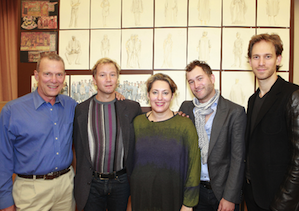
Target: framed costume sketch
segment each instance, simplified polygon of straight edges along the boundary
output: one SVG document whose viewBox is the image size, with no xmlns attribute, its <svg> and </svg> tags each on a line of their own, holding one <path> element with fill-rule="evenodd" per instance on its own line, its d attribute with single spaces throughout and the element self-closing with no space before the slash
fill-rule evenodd
<svg viewBox="0 0 299 211">
<path fill-rule="evenodd" d="M 109 28 L 109 29 L 113 28 L 114 29 L 120 29 L 121 27 L 121 1 L 123 0 L 91 0 L 91 5 L 90 9 L 91 13 L 91 29 Z"/>
<path fill-rule="evenodd" d="M 122 27 L 127 28 L 152 27 L 153 27 L 153 9 L 154 3 L 153 5 L 153 0 L 123 0 L 122 7 L 123 5 L 122 12 Z"/>
<path fill-rule="evenodd" d="M 89 43 L 90 45 L 89 38 L 89 30 L 64 30 L 59 32 L 59 41 L 60 43 L 59 48 L 59 52 L 60 56 L 64 59 L 65 63 L 65 68 L 66 70 L 71 69 L 89 69 Z"/>
<path fill-rule="evenodd" d="M 121 54 L 120 56 L 121 46 L 121 30 L 117 29 L 113 29 L 109 30 L 91 30 L 90 52 L 90 70 L 100 58 L 107 57 L 115 61 L 119 64 L 120 64 L 121 60 Z"/>
<path fill-rule="evenodd" d="M 61 0 L 60 3 L 60 16 L 59 20 L 60 20 L 59 24 L 59 28 L 62 29 L 89 29 L 90 27 L 90 1 L 82 0 Z"/>
<path fill-rule="evenodd" d="M 191 62 L 196 59 L 208 63 L 213 70 L 219 70 L 220 68 L 221 50 L 221 30 L 220 28 L 202 27 L 193 27 L 188 29 L 188 63 Z"/>
<path fill-rule="evenodd" d="M 257 26 L 261 26 L 268 27 L 266 26 L 279 27 L 289 27 L 290 25 L 290 0 L 260 0 L 258 1 L 257 12 Z"/>
<path fill-rule="evenodd" d="M 250 28 L 224 28 L 223 31 L 223 42 L 222 49 L 223 47 L 222 56 L 222 68 L 225 70 L 250 70 L 251 68 L 248 62 L 247 55 L 248 44 L 251 37 L 255 34 L 255 30 Z"/>
<path fill-rule="evenodd" d="M 222 4 L 222 0 L 189 0 L 189 17 L 188 22 L 189 26 L 221 26 L 222 10 L 221 12 Z"/>
<path fill-rule="evenodd" d="M 254 87 L 254 83 L 255 77 L 252 71 L 242 71 L 244 72 L 236 71 L 224 71 L 222 74 L 221 82 L 222 84 L 222 88 L 221 92 L 223 97 L 232 101 L 233 102 L 242 106 L 246 109 L 247 107 L 248 98 L 253 94 L 255 90 Z"/>
<path fill-rule="evenodd" d="M 126 30 L 122 30 L 122 42 L 121 61 L 121 65 L 122 69 L 152 69 L 153 51 L 153 29 L 124 29 Z"/>
<path fill-rule="evenodd" d="M 187 30 L 184 28 L 159 28 L 155 29 L 154 56 L 155 54 L 154 61 L 154 69 L 184 69 L 186 62 L 187 37 Z"/>
</svg>

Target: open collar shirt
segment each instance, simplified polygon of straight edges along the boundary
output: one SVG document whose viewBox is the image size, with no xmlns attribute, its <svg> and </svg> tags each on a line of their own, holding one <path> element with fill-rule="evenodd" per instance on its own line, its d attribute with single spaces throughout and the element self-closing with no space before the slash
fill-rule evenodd
<svg viewBox="0 0 299 211">
<path fill-rule="evenodd" d="M 72 137 L 74 113 L 76 102 L 68 96 L 60 95 L 56 96 L 56 101 L 54 105 L 46 102 L 42 99 L 36 89 L 36 91 L 14 100 L 7 103 L 2 110 L 0 116 L 0 209 L 13 205 L 12 193 L 12 174 L 37 175 L 43 175 L 48 173 L 62 170 L 70 166 L 73 158 L 72 147 Z"/>
</svg>

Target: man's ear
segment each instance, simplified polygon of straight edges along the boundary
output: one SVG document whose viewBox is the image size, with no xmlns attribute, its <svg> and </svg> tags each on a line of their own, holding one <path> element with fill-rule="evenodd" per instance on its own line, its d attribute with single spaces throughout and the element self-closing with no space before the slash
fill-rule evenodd
<svg viewBox="0 0 299 211">
<path fill-rule="evenodd" d="M 39 81 L 39 75 L 37 71 L 38 70 L 34 70 L 34 76 L 36 81 Z"/>
<path fill-rule="evenodd" d="M 281 63 L 282 57 L 280 54 L 278 57 L 277 55 L 276 64 L 278 67 Z"/>
</svg>

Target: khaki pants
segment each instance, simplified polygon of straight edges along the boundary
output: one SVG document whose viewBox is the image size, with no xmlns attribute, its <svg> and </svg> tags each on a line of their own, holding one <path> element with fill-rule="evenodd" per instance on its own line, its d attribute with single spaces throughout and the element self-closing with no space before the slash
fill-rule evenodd
<svg viewBox="0 0 299 211">
<path fill-rule="evenodd" d="M 16 176 L 16 178 L 13 187 L 13 196 L 17 211 L 49 211 L 47 210 L 56 211 L 75 211 L 75 202 L 73 192 L 74 183 L 73 182 L 74 176 L 74 172 L 71 166 L 71 171 L 59 177 L 52 180 L 36 179 L 29 179 L 23 178 Z"/>
</svg>

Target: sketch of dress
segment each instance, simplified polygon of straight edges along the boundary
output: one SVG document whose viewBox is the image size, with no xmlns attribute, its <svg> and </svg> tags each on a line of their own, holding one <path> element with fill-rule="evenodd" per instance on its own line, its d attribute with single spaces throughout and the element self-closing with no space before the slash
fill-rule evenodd
<svg viewBox="0 0 299 211">
<path fill-rule="evenodd" d="M 110 44 L 110 40 L 109 40 L 107 35 L 104 35 L 104 36 L 101 42 L 101 53 L 102 57 L 107 57 L 109 56 Z"/>
<path fill-rule="evenodd" d="M 243 40 L 241 39 L 240 34 L 238 31 L 236 34 L 236 41 L 235 39 L 233 48 L 234 60 L 234 65 L 233 63 L 232 67 L 241 67 L 242 61 L 243 44 Z"/>
<path fill-rule="evenodd" d="M 66 52 L 65 55 L 67 60 L 70 65 L 75 61 L 75 64 L 79 65 L 80 63 L 81 47 L 80 43 L 76 38 L 75 36 L 72 36 L 72 38 L 69 42 L 66 48 Z"/>
<path fill-rule="evenodd" d="M 164 59 L 162 67 L 166 67 L 166 68 L 174 66 L 172 64 L 172 45 L 173 47 L 172 35 L 170 34 L 169 33 L 167 37 L 164 41 L 163 46 L 164 55 Z"/>
<path fill-rule="evenodd" d="M 209 24 L 210 18 L 210 10 L 209 1 L 211 0 L 198 0 L 198 8 L 197 6 L 198 14 L 198 18 L 200 21 L 201 25 L 207 25 L 208 22 Z"/>
<path fill-rule="evenodd" d="M 80 0 L 71 0 L 71 17 L 69 27 L 73 27 L 71 26 L 77 27 L 78 19 L 78 11 L 80 3 L 81 3 Z"/>
<path fill-rule="evenodd" d="M 231 3 L 230 7 L 231 15 L 231 20 L 233 24 L 237 24 L 244 23 L 245 21 L 245 15 L 247 8 L 246 3 L 245 5 L 245 0 L 232 0 Z"/>
<path fill-rule="evenodd" d="M 177 22 L 177 18 L 178 10 L 177 0 L 165 0 L 165 20 L 166 24 L 176 23 Z"/>
<path fill-rule="evenodd" d="M 211 45 L 210 40 L 207 36 L 208 33 L 205 31 L 204 31 L 201 38 L 200 37 L 199 43 L 197 48 L 198 52 L 198 58 L 200 61 L 204 61 L 207 62 L 210 58 L 210 53 Z"/>
<path fill-rule="evenodd" d="M 104 0 L 100 3 L 102 4 L 100 5 L 102 9 L 103 27 L 104 26 L 108 25 L 107 24 L 107 16 L 109 15 L 109 11 L 110 5 L 109 0 Z"/>
<path fill-rule="evenodd" d="M 143 11 L 143 5 L 142 0 L 132 0 L 132 6 L 131 10 L 134 15 L 135 21 L 135 26 L 139 26 L 141 25 L 140 20 L 140 13 L 144 12 Z"/>
<path fill-rule="evenodd" d="M 127 67 L 130 68 L 140 68 L 139 57 L 140 59 L 141 45 L 141 41 L 138 37 L 138 35 L 131 35 L 130 39 L 126 42 L 127 60 Z"/>
<path fill-rule="evenodd" d="M 268 20 L 270 25 L 276 25 L 276 16 L 278 15 L 279 11 L 279 0 L 266 0 L 266 13 L 268 16 Z"/>
<path fill-rule="evenodd" d="M 232 85 L 230 93 L 230 100 L 240 105 L 244 106 L 245 100 L 245 95 L 243 91 L 242 86 L 239 82 L 239 78 L 235 79 L 235 83 L 236 84 Z"/>
</svg>

